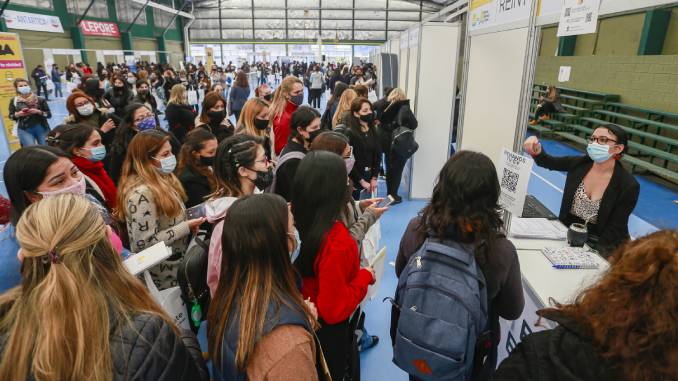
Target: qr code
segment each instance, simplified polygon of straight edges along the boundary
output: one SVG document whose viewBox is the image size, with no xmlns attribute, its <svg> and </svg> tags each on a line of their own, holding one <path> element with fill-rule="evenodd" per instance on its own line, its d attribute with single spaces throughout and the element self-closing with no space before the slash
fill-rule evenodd
<svg viewBox="0 0 678 381">
<path fill-rule="evenodd" d="M 587 13 L 586 16 L 586 22 L 591 22 L 592 17 L 592 13 L 590 12 L 591 13 Z"/>
<path fill-rule="evenodd" d="M 571 13 L 571 8 L 566 8 L 565 11 L 565 17 L 569 17 Z"/>
<path fill-rule="evenodd" d="M 512 192 L 516 192 L 517 182 L 518 184 L 519 175 L 516 173 L 504 167 L 504 170 L 501 182 L 501 187 L 507 189 Z"/>
</svg>

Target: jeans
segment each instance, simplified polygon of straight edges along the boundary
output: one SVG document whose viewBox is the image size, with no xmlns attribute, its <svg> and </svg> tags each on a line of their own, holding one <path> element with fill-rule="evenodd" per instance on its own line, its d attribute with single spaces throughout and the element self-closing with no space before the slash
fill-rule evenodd
<svg viewBox="0 0 678 381">
<path fill-rule="evenodd" d="M 19 128 L 18 131 L 18 136 L 22 147 L 25 147 L 33 145 L 45 145 L 46 136 L 49 131 L 49 129 L 41 125 L 34 125 L 25 129 Z"/>
<path fill-rule="evenodd" d="M 60 82 L 54 82 L 54 97 L 63 97 L 63 95 Z"/>
<path fill-rule="evenodd" d="M 37 81 L 36 80 L 37 95 L 40 96 L 41 96 L 41 88 L 44 92 L 44 97 L 47 101 L 48 99 L 48 93 L 49 95 L 45 82 Z"/>
</svg>

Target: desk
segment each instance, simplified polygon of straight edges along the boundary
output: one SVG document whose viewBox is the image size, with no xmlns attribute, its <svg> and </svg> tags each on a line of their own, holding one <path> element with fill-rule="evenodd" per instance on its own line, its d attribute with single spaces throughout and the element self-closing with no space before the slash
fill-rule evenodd
<svg viewBox="0 0 678 381">
<path fill-rule="evenodd" d="M 549 302 L 551 298 L 557 302 L 565 304 L 572 302 L 580 292 L 597 281 L 609 269 L 609 264 L 601 256 L 596 256 L 596 260 L 599 264 L 599 269 L 579 269 L 565 270 L 553 268 L 551 262 L 539 251 L 545 247 L 558 247 L 567 245 L 566 241 L 510 238 L 516 248 L 521 270 L 525 303 L 525 307 L 522 314 L 517 320 L 509 321 L 500 318 L 501 340 L 498 349 L 498 365 L 526 335 L 546 329 L 555 328 L 555 323 L 544 319 L 537 325 L 539 318 L 536 314 L 537 310 L 551 306 Z"/>
</svg>

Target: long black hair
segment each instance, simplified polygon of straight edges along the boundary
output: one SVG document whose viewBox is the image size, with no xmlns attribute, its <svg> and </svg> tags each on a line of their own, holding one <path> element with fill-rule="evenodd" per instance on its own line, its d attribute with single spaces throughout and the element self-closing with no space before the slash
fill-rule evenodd
<svg viewBox="0 0 678 381">
<path fill-rule="evenodd" d="M 453 155 L 445 164 L 441 170 L 429 204 L 421 211 L 421 220 L 420 231 L 425 234 L 432 234 L 438 237 L 455 237 L 463 241 L 479 243 L 485 241 L 491 247 L 497 233 L 501 230 L 503 223 L 500 217 L 498 203 L 500 192 L 500 187 L 495 166 L 487 156 L 481 153 L 462 150 Z"/>
<path fill-rule="evenodd" d="M 148 107 L 140 103 L 132 103 L 125 107 L 124 116 L 120 124 L 116 129 L 114 138 L 111 147 L 112 152 L 126 152 L 127 147 L 137 132 L 134 128 L 134 115 L 136 111 L 142 107 Z"/>
<path fill-rule="evenodd" d="M 58 126 L 59 130 L 58 136 L 53 137 L 51 140 L 50 145 L 55 146 L 59 148 L 70 157 L 74 157 L 73 150 L 77 148 L 82 148 L 95 130 L 95 128 L 89 125 L 84 125 L 72 124 L 70 125 L 66 125 Z"/>
<path fill-rule="evenodd" d="M 5 165 L 3 177 L 11 203 L 11 222 L 15 227 L 18 222 L 25 209 L 32 203 L 26 196 L 26 192 L 35 192 L 36 188 L 42 183 L 50 166 L 56 162 L 60 158 L 69 158 L 61 149 L 54 147 L 36 145 L 22 148 L 12 154 L 8 159 Z"/>
<path fill-rule="evenodd" d="M 263 141 L 261 138 L 245 134 L 238 134 L 225 139 L 219 144 L 214 162 L 214 171 L 218 184 L 220 188 L 216 196 L 223 196 L 240 197 L 242 193 L 240 186 L 240 177 L 238 174 L 238 168 L 241 167 L 249 168 L 253 166 L 256 159 L 258 147 L 263 145 Z"/>
<path fill-rule="evenodd" d="M 292 210 L 302 242 L 300 255 L 295 263 L 302 276 L 311 276 L 315 274 L 314 267 L 315 261 L 326 235 L 339 217 L 350 198 L 350 192 L 345 162 L 339 155 L 326 151 L 313 151 L 306 155 L 301 161 L 294 178 L 293 186 L 295 190 L 292 196 Z"/>
<path fill-rule="evenodd" d="M 348 89 L 349 89 L 349 85 L 339 81 L 338 80 L 335 84 L 334 90 L 327 104 L 328 109 L 333 105 L 338 103 L 343 93 Z M 336 73 L 340 72 L 337 69 Z"/>
</svg>

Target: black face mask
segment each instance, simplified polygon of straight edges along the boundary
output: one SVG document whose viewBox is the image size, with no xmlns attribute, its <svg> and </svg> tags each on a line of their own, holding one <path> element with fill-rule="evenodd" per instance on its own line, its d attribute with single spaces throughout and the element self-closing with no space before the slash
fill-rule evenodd
<svg viewBox="0 0 678 381">
<path fill-rule="evenodd" d="M 140 95 L 144 96 L 148 94 L 148 90 L 140 89 L 142 90 L 137 90 L 137 93 Z"/>
<path fill-rule="evenodd" d="M 215 157 L 214 156 L 208 157 L 201 156 L 200 159 L 200 161 L 201 165 L 206 166 L 213 166 Z"/>
<path fill-rule="evenodd" d="M 273 98 L 273 94 L 271 93 L 272 94 L 268 94 L 263 97 L 265 100 L 270 102 Z"/>
<path fill-rule="evenodd" d="M 115 92 L 119 93 L 123 92 L 123 86 L 115 86 L 114 89 Z"/>
<path fill-rule="evenodd" d="M 309 133 L 309 138 L 306 140 L 310 143 L 312 143 L 314 139 L 318 137 L 323 131 L 322 129 L 319 129 L 311 132 L 307 132 Z"/>
<path fill-rule="evenodd" d="M 265 130 L 268 128 L 269 122 L 267 119 L 263 119 L 255 118 L 254 121 L 254 125 L 257 130 Z"/>
<path fill-rule="evenodd" d="M 255 179 L 253 182 L 256 187 L 260 190 L 264 190 L 271 186 L 273 182 L 274 178 L 273 169 L 271 168 L 266 171 L 255 171 L 257 174 Z"/>
<path fill-rule="evenodd" d="M 219 125 L 225 118 L 225 111 L 221 110 L 223 111 L 220 111 L 208 112 L 207 115 L 210 121 L 210 124 L 215 125 Z"/>
<path fill-rule="evenodd" d="M 360 120 L 367 123 L 368 124 L 372 124 L 372 123 L 374 120 L 374 114 L 372 113 L 369 114 L 360 116 Z"/>
</svg>

